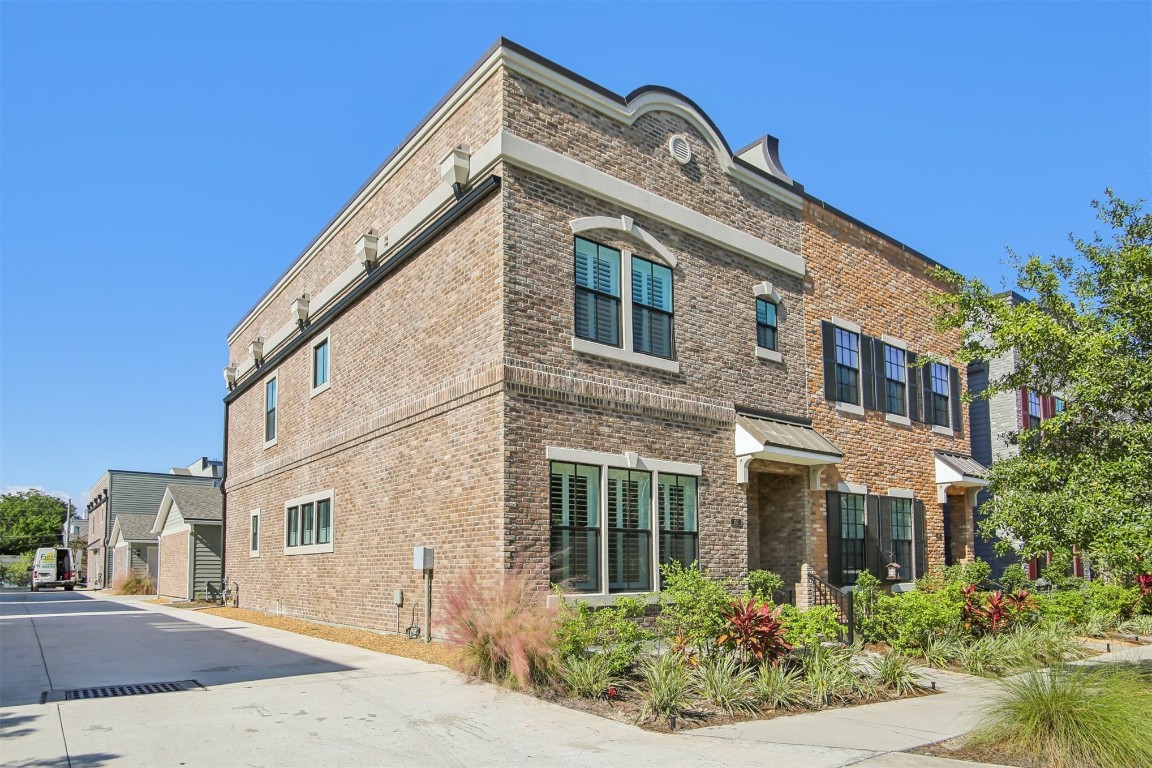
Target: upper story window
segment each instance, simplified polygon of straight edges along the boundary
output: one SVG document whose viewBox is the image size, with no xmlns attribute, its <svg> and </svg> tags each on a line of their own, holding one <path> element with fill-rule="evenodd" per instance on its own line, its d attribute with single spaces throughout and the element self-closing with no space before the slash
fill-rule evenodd
<svg viewBox="0 0 1152 768">
<path fill-rule="evenodd" d="M 314 396 L 328 389 L 330 385 L 330 355 L 331 343 L 330 330 L 312 341 L 310 366 L 311 370 L 311 383 L 310 396 Z"/>
<path fill-rule="evenodd" d="M 756 299 L 756 316 L 757 346 L 766 350 L 777 351 L 777 303 L 761 298 Z"/>
<path fill-rule="evenodd" d="M 621 252 L 578 237 L 575 240 L 575 277 L 576 284 L 575 307 L 575 323 L 576 335 L 580 338 L 614 346 L 620 346 L 621 303 L 620 290 Z"/>
<path fill-rule="evenodd" d="M 635 351 L 666 358 L 672 358 L 673 300 L 672 271 L 668 267 L 633 256 L 631 260 L 633 347 Z"/>
<path fill-rule="evenodd" d="M 843 402 L 860 405 L 859 389 L 859 334 L 836 326 L 835 330 L 835 370 L 836 400 Z"/>
<path fill-rule="evenodd" d="M 675 373 L 679 373 L 679 364 L 675 361 L 673 277 L 674 258 L 658 243 L 652 250 L 664 263 L 639 257 L 627 250 L 620 250 L 577 236 L 575 240 L 575 332 L 572 346 L 574 350 Z"/>
<path fill-rule="evenodd" d="M 949 367 L 941 363 L 930 363 L 930 393 L 926 409 L 931 424 L 942 427 L 950 427 L 950 413 L 949 400 L 950 384 Z"/>
<path fill-rule="evenodd" d="M 1027 426 L 1030 428 L 1035 428 L 1040 426 L 1042 419 L 1042 414 L 1041 399 L 1039 393 L 1032 390 L 1028 390 L 1028 419 Z"/>
<path fill-rule="evenodd" d="M 884 345 L 884 388 L 884 410 L 888 413 L 900 416 L 907 416 L 907 358 L 905 350 L 892 345 Z"/>
<path fill-rule="evenodd" d="M 278 392 L 278 375 L 273 375 L 266 382 L 265 387 L 264 428 L 264 439 L 265 447 L 274 444 L 277 438 L 277 414 Z"/>
<path fill-rule="evenodd" d="M 1054 400 L 1054 413 L 1061 413 L 1065 411 L 1066 406 L 1066 402 L 1063 398 L 1055 397 Z"/>
</svg>

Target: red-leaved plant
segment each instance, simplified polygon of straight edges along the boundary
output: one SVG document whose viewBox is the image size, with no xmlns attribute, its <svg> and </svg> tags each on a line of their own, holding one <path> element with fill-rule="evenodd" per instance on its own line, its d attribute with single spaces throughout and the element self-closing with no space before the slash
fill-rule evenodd
<svg viewBox="0 0 1152 768">
<path fill-rule="evenodd" d="M 1152 574 L 1139 574 L 1137 577 L 1137 581 L 1141 597 L 1146 598 L 1152 596 Z"/>
<path fill-rule="evenodd" d="M 751 598 L 749 601 L 733 600 L 724 614 L 725 630 L 717 639 L 716 644 L 733 648 L 745 662 L 753 661 L 760 662 L 767 661 L 774 664 L 777 660 L 792 650 L 792 645 L 785 640 L 783 625 L 780 619 L 781 607 L 773 608 L 768 604 L 762 604 Z"/>
<path fill-rule="evenodd" d="M 460 669 L 467 674 L 513 688 L 529 688 L 550 682 L 553 676 L 557 636 L 558 608 L 548 605 L 548 593 L 533 582 L 522 568 L 517 567 L 503 572 L 499 586 L 481 585 L 474 571 L 465 572 L 445 590 L 441 621 L 447 626 L 448 640 L 461 647 Z"/>
<path fill-rule="evenodd" d="M 965 627 L 973 635 L 997 634 L 1011 628 L 1022 615 L 1036 611 L 1036 603 L 1027 590 L 1020 589 L 1008 596 L 999 591 L 983 594 L 977 592 L 975 585 L 967 585 L 963 591 L 965 602 L 961 613 Z"/>
</svg>

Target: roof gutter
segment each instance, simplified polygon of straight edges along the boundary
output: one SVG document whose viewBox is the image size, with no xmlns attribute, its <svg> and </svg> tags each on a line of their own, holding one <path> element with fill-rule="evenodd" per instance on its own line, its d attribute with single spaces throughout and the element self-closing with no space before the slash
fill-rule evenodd
<svg viewBox="0 0 1152 768">
<path fill-rule="evenodd" d="M 423 229 L 387 260 L 370 271 L 365 279 L 331 307 L 306 326 L 303 330 L 257 368 L 250 372 L 242 382 L 238 382 L 224 399 L 226 405 L 235 401 L 261 379 L 261 370 L 273 369 L 325 329 L 339 317 L 354 306 L 392 273 L 476 207 L 501 186 L 501 177 L 492 175 L 462 196 L 453 206 Z M 225 474 L 227 470 L 227 456 L 225 462 Z"/>
</svg>

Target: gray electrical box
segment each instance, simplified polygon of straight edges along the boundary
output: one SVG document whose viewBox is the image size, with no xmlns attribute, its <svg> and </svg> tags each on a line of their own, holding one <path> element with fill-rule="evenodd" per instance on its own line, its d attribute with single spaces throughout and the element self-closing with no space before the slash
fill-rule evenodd
<svg viewBox="0 0 1152 768">
<path fill-rule="evenodd" d="M 403 605 L 403 589 L 396 589 L 394 593 L 394 604 L 399 607 Z"/>
<path fill-rule="evenodd" d="M 413 570 L 424 571 L 433 570 L 434 566 L 434 548 L 430 547 L 415 547 L 413 550 Z"/>
</svg>

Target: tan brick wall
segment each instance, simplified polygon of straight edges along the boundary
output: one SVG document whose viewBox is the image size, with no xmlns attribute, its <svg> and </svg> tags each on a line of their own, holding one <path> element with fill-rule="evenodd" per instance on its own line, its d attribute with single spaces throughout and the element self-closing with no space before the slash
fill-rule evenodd
<svg viewBox="0 0 1152 768">
<path fill-rule="evenodd" d="M 952 358 L 959 344 L 958 335 L 936 331 L 932 326 L 933 314 L 927 296 L 943 286 L 930 278 L 926 262 L 831 211 L 807 203 L 804 224 L 804 255 L 808 272 L 805 285 L 807 327 L 809 411 L 815 427 L 846 454 L 843 461 L 823 473 L 821 489 L 835 489 L 839 481 L 867 484 L 869 493 L 886 495 L 890 488 L 912 489 L 924 503 L 928 530 L 928 566 L 943 565 L 943 515 L 937 496 L 933 450 L 969 453 L 967 408 L 962 408 L 963 428 L 950 438 L 933 433 L 927 424 L 913 422 L 910 428 L 888 423 L 883 412 L 868 410 L 863 418 L 841 415 L 824 396 L 820 321 L 838 317 L 860 325 L 863 333 L 879 338 L 883 333 L 907 342 L 910 351 Z M 814 567 L 822 577 L 827 574 L 825 497 L 823 491 L 812 494 L 812 526 L 823 529 L 814 538 Z M 967 374 L 963 366 L 957 366 L 964 387 Z"/>
<path fill-rule="evenodd" d="M 189 532 L 185 531 L 162 536 L 159 543 L 160 565 L 158 592 L 162 596 L 188 599 L 188 570 Z"/>
<path fill-rule="evenodd" d="M 465 143 L 476 150 L 497 133 L 500 124 L 503 75 L 498 72 L 468 100 L 403 164 L 377 193 L 353 216 L 345 223 L 296 276 L 291 279 L 231 344 L 229 355 L 233 363 L 248 360 L 248 343 L 258 337 L 268 338 L 291 318 L 290 309 L 293 300 L 306 293 L 314 296 L 352 263 L 355 256 L 355 241 L 373 228 L 378 233 L 385 233 L 426 196 L 442 187 L 439 165 L 452 148 Z M 275 263 L 285 265 L 298 254 L 280 254 Z M 279 275 L 270 273 L 268 277 L 269 288 Z"/>
<path fill-rule="evenodd" d="M 800 278 L 738 256 L 641 216 L 635 221 L 671 250 L 679 262 L 673 273 L 674 346 L 681 373 L 671 374 L 571 350 L 574 329 L 574 238 L 568 223 L 574 219 L 594 215 L 617 217 L 631 212 L 565 188 L 529 172 L 508 165 L 503 176 L 506 203 L 504 299 L 507 355 L 569 370 L 577 375 L 605 376 L 659 389 L 670 397 L 697 399 L 803 417 L 805 406 L 805 371 L 803 286 Z M 779 346 L 784 358 L 782 364 L 756 358 L 755 285 L 767 280 L 781 293 L 783 310 L 779 325 Z M 644 245 L 620 232 L 597 230 L 582 235 L 608 246 L 630 249 L 640 257 L 654 258 Z"/>
<path fill-rule="evenodd" d="M 116 586 L 120 583 L 127 577 L 129 570 L 130 555 L 128 544 L 116 546 L 113 550 L 113 564 L 111 584 Z"/>
<path fill-rule="evenodd" d="M 748 512 L 749 570 L 763 569 L 775 572 L 783 578 L 786 590 L 793 589 L 800 579 L 800 567 L 810 543 L 810 534 L 806 526 L 809 497 L 809 474 L 807 468 L 755 459 L 749 468 L 748 499 Z"/>
</svg>

